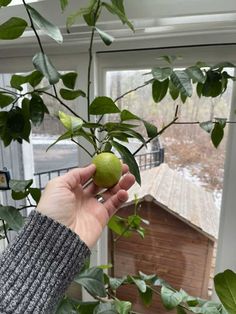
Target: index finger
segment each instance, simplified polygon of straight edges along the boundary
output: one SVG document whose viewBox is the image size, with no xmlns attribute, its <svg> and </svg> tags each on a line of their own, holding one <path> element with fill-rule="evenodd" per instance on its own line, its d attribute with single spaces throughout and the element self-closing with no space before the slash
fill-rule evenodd
<svg viewBox="0 0 236 314">
<path fill-rule="evenodd" d="M 96 170 L 96 166 L 94 164 L 90 164 L 90 165 L 83 168 L 77 168 L 70 171 L 61 177 L 64 181 L 66 183 L 69 185 L 71 189 L 77 188 L 79 184 L 83 185 L 92 177 Z"/>
</svg>

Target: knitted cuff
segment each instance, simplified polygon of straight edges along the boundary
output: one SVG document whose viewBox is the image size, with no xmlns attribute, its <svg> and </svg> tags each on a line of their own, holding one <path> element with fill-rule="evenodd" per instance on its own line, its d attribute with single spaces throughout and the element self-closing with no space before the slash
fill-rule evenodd
<svg viewBox="0 0 236 314">
<path fill-rule="evenodd" d="M 14 241 L 4 252 L 0 258 L 0 313 L 10 313 L 14 314 L 23 313 L 52 313 L 54 308 L 70 283 L 83 266 L 85 259 L 89 256 L 90 252 L 88 248 L 73 231 L 50 218 L 41 214 L 36 211 L 32 211 L 27 220 L 27 222 Z"/>
</svg>

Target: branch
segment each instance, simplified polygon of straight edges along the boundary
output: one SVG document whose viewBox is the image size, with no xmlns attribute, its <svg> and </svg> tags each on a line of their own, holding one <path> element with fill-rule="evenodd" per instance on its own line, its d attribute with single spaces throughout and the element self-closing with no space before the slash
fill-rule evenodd
<svg viewBox="0 0 236 314">
<path fill-rule="evenodd" d="M 92 158 L 93 156 L 86 148 L 72 138 L 71 141 L 75 143 L 76 144 L 81 148 Z"/>
<path fill-rule="evenodd" d="M 2 218 L 1 220 L 3 225 L 4 233 L 5 237 L 6 237 L 8 245 L 10 243 L 7 233 L 6 224 L 5 226 L 5 222 Z"/>
<path fill-rule="evenodd" d="M 115 99 L 114 102 L 116 102 L 129 94 L 138 90 L 148 85 L 149 84 L 151 83 L 149 82 L 145 82 L 145 83 L 135 88 L 128 91 Z"/>
</svg>

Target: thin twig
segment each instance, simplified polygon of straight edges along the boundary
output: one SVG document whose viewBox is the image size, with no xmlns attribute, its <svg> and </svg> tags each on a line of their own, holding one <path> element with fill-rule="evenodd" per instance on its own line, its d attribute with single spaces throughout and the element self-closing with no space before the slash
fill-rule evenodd
<svg viewBox="0 0 236 314">
<path fill-rule="evenodd" d="M 81 148 L 92 158 L 93 156 L 86 148 L 72 138 L 71 137 L 71 141 L 75 143 L 76 144 Z"/>
<path fill-rule="evenodd" d="M 126 92 L 120 96 L 115 99 L 114 102 L 116 102 L 129 94 L 138 90 L 148 85 L 149 84 L 151 83 L 149 82 L 145 82 L 145 83 L 137 87 Z"/>
</svg>

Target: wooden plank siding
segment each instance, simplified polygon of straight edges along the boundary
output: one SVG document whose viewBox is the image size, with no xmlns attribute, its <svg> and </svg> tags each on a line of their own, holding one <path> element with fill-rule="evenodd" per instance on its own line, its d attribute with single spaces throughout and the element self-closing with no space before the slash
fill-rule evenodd
<svg viewBox="0 0 236 314">
<path fill-rule="evenodd" d="M 139 213 L 144 219 L 150 220 L 150 225 L 146 227 L 147 231 L 144 239 L 140 239 L 139 235 L 135 235 L 130 238 L 120 238 L 115 247 L 115 276 L 119 277 L 129 274 L 135 275 L 140 271 L 149 274 L 155 273 L 168 282 L 177 289 L 182 288 L 192 295 L 201 297 L 208 298 L 208 288 L 213 250 L 214 242 L 206 236 L 173 215 L 153 202 L 142 201 Z M 118 292 L 118 297 L 126 300 L 130 300 L 135 303 L 134 310 L 144 314 L 167 313 L 160 303 L 159 297 L 155 295 L 153 304 L 147 309 L 140 303 L 138 294 L 133 287 L 121 287 Z M 119 210 L 119 216 L 127 216 L 133 214 L 134 209 L 132 204 Z"/>
</svg>

